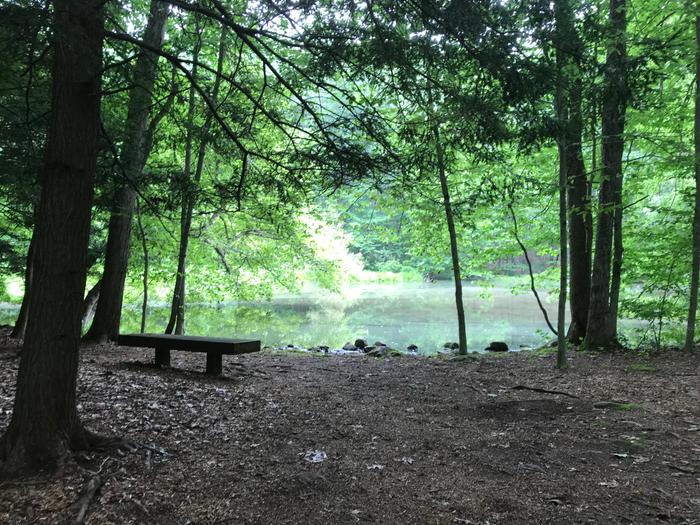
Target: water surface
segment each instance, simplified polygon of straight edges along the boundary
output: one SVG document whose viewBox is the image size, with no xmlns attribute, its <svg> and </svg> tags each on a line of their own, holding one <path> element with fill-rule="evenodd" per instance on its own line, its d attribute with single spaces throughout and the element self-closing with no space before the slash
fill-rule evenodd
<svg viewBox="0 0 700 525">
<path fill-rule="evenodd" d="M 260 339 L 264 345 L 283 346 L 291 344 L 304 347 L 324 345 L 337 349 L 359 337 L 371 343 L 380 341 L 395 348 L 404 349 L 411 344 L 417 345 L 422 353 L 432 353 L 448 341 L 458 340 L 453 283 L 439 282 L 360 286 L 352 288 L 345 296 L 317 290 L 295 295 L 282 295 L 270 301 L 252 302 L 215 306 L 190 306 L 186 313 L 187 334 Z M 481 288 L 468 286 L 464 289 L 469 351 L 483 350 L 492 341 L 504 341 L 512 348 L 539 345 L 551 336 L 532 294 L 512 295 L 508 289 L 491 289 L 487 297 Z M 147 331 L 161 332 L 167 323 L 168 307 L 150 308 Z M 125 309 L 122 321 L 122 332 L 138 331 L 140 324 L 140 310 L 136 307 Z M 555 319 L 556 305 L 548 302 L 547 306 L 550 319 Z"/>
</svg>

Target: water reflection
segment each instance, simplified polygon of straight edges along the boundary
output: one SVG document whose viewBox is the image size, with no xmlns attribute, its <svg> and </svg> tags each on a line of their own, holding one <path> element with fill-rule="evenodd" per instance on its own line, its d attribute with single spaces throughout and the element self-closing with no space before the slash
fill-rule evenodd
<svg viewBox="0 0 700 525">
<path fill-rule="evenodd" d="M 307 347 L 321 345 L 339 348 L 358 337 L 366 338 L 370 343 L 379 340 L 397 349 L 404 349 L 410 344 L 416 344 L 422 353 L 433 353 L 446 342 L 457 340 L 456 314 L 452 283 L 414 283 L 355 287 L 343 296 L 322 291 L 313 291 L 297 295 L 280 296 L 269 302 L 256 302 L 214 306 L 190 306 L 187 311 L 187 330 L 188 334 L 261 339 L 265 345 L 280 346 L 291 344 Z M 545 323 L 533 297 L 529 294 L 513 296 L 508 289 L 492 289 L 486 297 L 480 287 L 465 287 L 465 306 L 470 351 L 481 350 L 494 340 L 504 341 L 515 350 L 521 345 L 540 345 L 548 336 Z M 168 308 L 150 308 L 147 331 L 161 332 L 167 322 Z M 140 323 L 140 310 L 128 307 L 123 314 L 122 332 L 138 331 Z M 550 318 L 554 319 L 556 309 L 554 304 L 547 303 Z"/>
</svg>

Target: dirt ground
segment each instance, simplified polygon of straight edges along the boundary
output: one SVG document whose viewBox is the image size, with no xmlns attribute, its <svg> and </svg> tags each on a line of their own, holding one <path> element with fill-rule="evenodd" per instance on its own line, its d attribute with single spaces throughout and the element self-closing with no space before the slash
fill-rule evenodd
<svg viewBox="0 0 700 525">
<path fill-rule="evenodd" d="M 85 523 L 212 524 L 316 524 L 675 523 L 700 524 L 700 358 L 673 352 L 643 359 L 638 355 L 573 355 L 569 372 L 556 371 L 553 356 L 524 353 L 457 361 L 415 357 L 322 356 L 272 352 L 225 358 L 223 379 L 204 377 L 204 355 L 173 352 L 173 369 L 156 369 L 151 365 L 152 351 L 103 346 L 82 350 L 78 406 L 88 429 L 128 437 L 141 444 L 137 450 L 121 454 L 82 453 L 59 477 L 27 479 L 0 485 L 0 523 L 71 523 L 80 511 L 82 501 L 89 501 Z M 0 347 L 0 430 L 9 422 L 18 362 L 17 347 Z M 571 396 L 513 388 L 524 387 L 565 392 Z M 606 400 L 625 401 L 627 405 L 611 407 L 597 403 Z"/>
</svg>

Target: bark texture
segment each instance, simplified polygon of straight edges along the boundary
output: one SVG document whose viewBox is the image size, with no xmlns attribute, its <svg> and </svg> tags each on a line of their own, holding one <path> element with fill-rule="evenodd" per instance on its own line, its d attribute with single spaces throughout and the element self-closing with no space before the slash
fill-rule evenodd
<svg viewBox="0 0 700 525">
<path fill-rule="evenodd" d="M 617 301 L 619 294 L 619 272 L 621 268 L 622 244 L 621 234 L 622 214 L 621 210 L 623 137 L 627 102 L 626 51 L 625 39 L 626 23 L 626 0 L 610 0 L 609 13 L 610 38 L 606 61 L 601 120 L 602 124 L 601 179 L 599 191 L 599 204 L 587 329 L 585 344 L 588 348 L 608 347 L 616 342 L 617 312 Z M 615 272 L 618 280 L 618 288 L 612 285 L 613 241 L 616 246 Z"/>
<path fill-rule="evenodd" d="M 30 290 L 28 321 L 20 364 L 12 419 L 0 445 L 5 474 L 13 474 L 56 465 L 70 450 L 86 445 L 87 436 L 80 423 L 76 407 L 76 384 L 82 311 L 87 265 L 87 253 L 99 131 L 103 28 L 102 0 L 55 0 L 53 19 L 53 71 L 52 110 L 42 177 L 42 187 L 36 225 L 33 263 L 34 275 Z"/>
<path fill-rule="evenodd" d="M 116 339 L 119 333 L 124 287 L 128 263 L 133 217 L 136 199 L 136 185 L 142 174 L 149 152 L 148 126 L 152 100 L 152 92 L 157 72 L 158 55 L 152 51 L 142 50 L 134 68 L 133 77 L 134 86 L 130 93 L 126 125 L 126 132 L 121 159 L 125 180 L 118 189 L 109 224 L 101 291 L 92 325 L 85 336 L 86 341 L 103 342 Z M 159 49 L 162 47 L 169 10 L 168 4 L 154 0 L 151 4 L 149 17 L 143 38 L 144 42 L 151 47 Z"/>
</svg>

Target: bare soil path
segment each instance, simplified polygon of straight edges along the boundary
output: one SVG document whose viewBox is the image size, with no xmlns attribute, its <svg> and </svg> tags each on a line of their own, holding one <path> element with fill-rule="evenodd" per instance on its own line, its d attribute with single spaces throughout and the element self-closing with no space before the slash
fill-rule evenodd
<svg viewBox="0 0 700 525">
<path fill-rule="evenodd" d="M 144 446 L 125 455 L 83 454 L 58 477 L 29 479 L 0 485 L 0 523 L 71 523 L 79 513 L 86 491 L 98 485 L 85 513 L 85 524 L 225 524 L 320 524 L 671 523 L 700 524 L 700 357 L 671 352 L 645 359 L 630 355 L 574 355 L 570 372 L 556 371 L 553 357 L 525 353 L 458 361 L 410 357 L 322 356 L 269 353 L 225 358 L 223 379 L 204 377 L 204 356 L 173 352 L 173 369 L 162 370 L 151 367 L 152 352 L 106 346 L 83 349 L 79 389 L 80 413 L 90 430 L 128 437 Z M 16 346 L 0 346 L 0 430 L 9 422 L 18 359 Z M 608 400 L 625 401 L 623 406 L 597 405 Z M 566 392 L 569 396 L 536 391 L 529 388 Z"/>
</svg>

